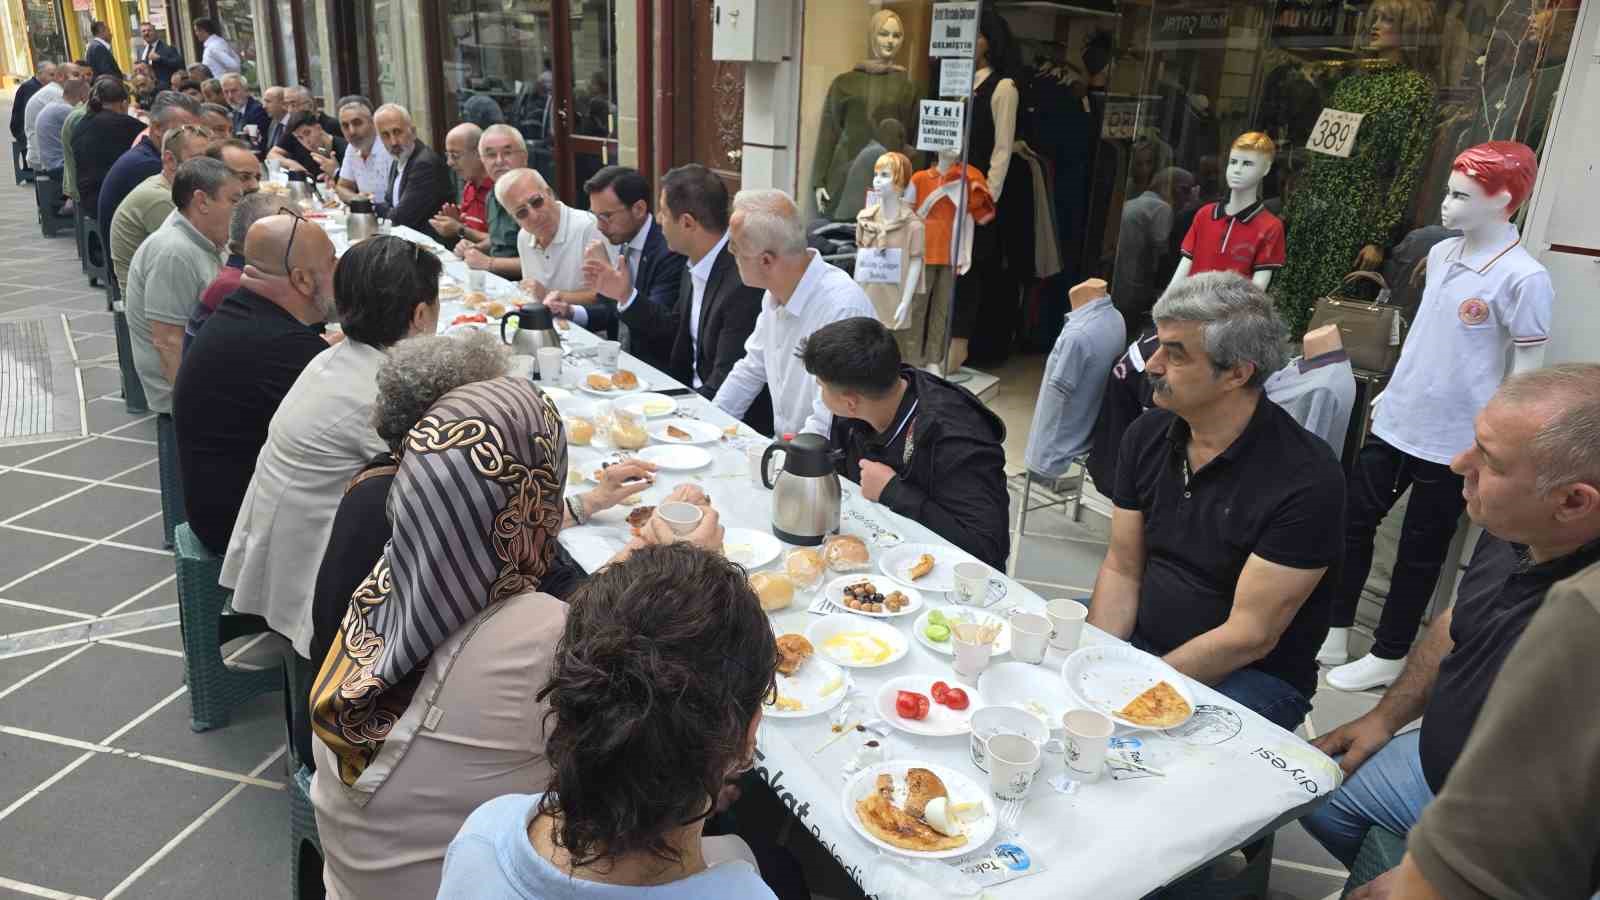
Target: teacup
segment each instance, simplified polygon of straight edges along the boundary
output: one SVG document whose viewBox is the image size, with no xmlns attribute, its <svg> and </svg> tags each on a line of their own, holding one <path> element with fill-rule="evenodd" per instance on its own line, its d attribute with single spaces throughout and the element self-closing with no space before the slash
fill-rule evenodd
<svg viewBox="0 0 1600 900">
<path fill-rule="evenodd" d="M 1014 611 L 1009 620 L 1012 631 L 1012 645 L 1011 650 L 1013 657 L 1022 662 L 1037 664 L 1042 663 L 1051 634 L 1050 622 L 1046 617 L 1032 613 Z"/>
<path fill-rule="evenodd" d="M 982 771 L 989 772 L 987 741 L 994 737 L 1007 734 L 1019 735 L 1042 745 L 1049 738 L 1049 730 L 1038 717 L 1024 710 L 1006 706 L 987 706 L 974 712 L 970 721 L 969 751 L 973 764 Z"/>
<path fill-rule="evenodd" d="M 1049 643 L 1052 647 L 1070 652 L 1077 649 L 1081 640 L 1082 631 L 1088 612 L 1087 606 L 1073 599 L 1053 599 L 1047 604 L 1046 615 L 1052 630 Z"/>
<path fill-rule="evenodd" d="M 1020 735 L 999 734 L 990 739 L 987 746 L 989 758 L 991 787 L 996 797 L 1002 800 L 1021 800 L 1025 798 L 1041 766 L 1040 744 Z"/>
</svg>

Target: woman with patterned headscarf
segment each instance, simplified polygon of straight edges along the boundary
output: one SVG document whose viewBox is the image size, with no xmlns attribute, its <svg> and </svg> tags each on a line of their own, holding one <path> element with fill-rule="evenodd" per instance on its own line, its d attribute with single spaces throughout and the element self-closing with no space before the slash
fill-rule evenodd
<svg viewBox="0 0 1600 900">
<path fill-rule="evenodd" d="M 544 703 L 535 696 L 547 673 L 567 615 L 563 603 L 538 589 L 552 561 L 562 519 L 568 448 L 554 404 L 525 379 L 504 377 L 456 388 L 436 403 L 408 434 L 388 501 L 394 532 L 383 556 L 357 591 L 311 690 L 317 771 L 311 789 L 325 860 L 324 878 L 330 897 L 432 898 L 437 889 L 445 849 L 467 815 L 487 799 L 542 783 L 550 772 L 542 756 Z"/>
</svg>

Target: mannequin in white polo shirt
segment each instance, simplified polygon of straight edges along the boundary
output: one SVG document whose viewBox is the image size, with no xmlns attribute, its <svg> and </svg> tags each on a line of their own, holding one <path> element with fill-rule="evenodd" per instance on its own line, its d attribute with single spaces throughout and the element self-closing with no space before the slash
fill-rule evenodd
<svg viewBox="0 0 1600 900">
<path fill-rule="evenodd" d="M 1342 690 L 1364 690 L 1391 683 L 1399 677 L 1465 505 L 1462 477 L 1449 470 L 1451 459 L 1474 445 L 1474 420 L 1506 375 L 1541 367 L 1554 297 L 1549 273 L 1520 245 L 1518 231 L 1508 220 L 1530 193 L 1537 172 L 1534 152 L 1523 143 L 1495 141 L 1468 148 L 1455 159 L 1441 210 L 1442 225 L 1464 233 L 1434 245 L 1427 259 L 1424 295 L 1392 379 L 1377 403 L 1371 434 L 1351 473 L 1347 493 L 1345 562 L 1332 616 L 1332 630 L 1317 659 L 1338 666 L 1328 674 L 1328 684 Z M 1375 528 L 1407 487 L 1411 492 L 1389 592 L 1371 653 L 1346 665 L 1349 632 L 1370 566 Z"/>
</svg>

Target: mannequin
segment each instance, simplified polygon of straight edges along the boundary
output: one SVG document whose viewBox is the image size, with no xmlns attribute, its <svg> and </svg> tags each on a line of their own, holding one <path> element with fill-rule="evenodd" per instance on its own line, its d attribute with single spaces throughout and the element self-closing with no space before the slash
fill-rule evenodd
<svg viewBox="0 0 1600 900">
<path fill-rule="evenodd" d="M 1002 218 L 1001 207 L 1012 162 L 1019 94 L 1011 75 L 1021 68 L 1007 25 L 992 9 L 981 14 L 975 52 L 974 90 L 971 97 L 968 158 L 973 165 L 983 167 L 985 180 L 995 202 L 997 218 Z M 973 270 L 966 277 L 975 283 L 959 296 L 966 302 L 959 304 L 952 321 L 952 338 L 945 370 L 950 373 L 958 372 L 968 356 L 970 340 L 977 325 L 980 296 L 994 316 L 1004 316 L 1008 322 L 1017 302 L 1017 285 L 1003 263 L 1007 249 L 999 221 L 981 226 L 974 235 Z M 1003 217 L 1009 219 L 1019 211 L 1008 209 Z M 1032 244 L 1027 244 L 1027 254 L 1031 262 Z"/>
<path fill-rule="evenodd" d="M 1353 369 L 1345 352 L 1337 326 L 1327 325 L 1307 333 L 1303 341 L 1303 355 L 1291 360 L 1285 367 L 1270 375 L 1264 385 L 1266 397 L 1287 411 L 1302 427 L 1323 439 L 1338 458 L 1342 456 L 1350 419 L 1356 400 L 1356 386 Z"/>
<path fill-rule="evenodd" d="M 823 108 L 811 178 L 818 214 L 834 220 L 851 163 L 876 134 L 883 120 L 892 119 L 904 126 L 916 120 L 917 92 L 904 67 L 893 62 L 904 40 L 905 28 L 899 15 L 885 8 L 871 16 L 868 32 L 868 58 L 848 72 L 839 75 L 830 86 Z"/>
<path fill-rule="evenodd" d="M 1474 420 L 1506 375 L 1508 351 L 1512 373 L 1542 365 L 1554 296 L 1549 273 L 1520 244 L 1517 229 L 1508 221 L 1531 191 L 1536 173 L 1535 153 L 1523 143 L 1495 141 L 1469 148 L 1455 158 L 1441 210 L 1442 223 L 1463 233 L 1439 242 L 1428 253 L 1424 294 L 1391 381 L 1376 405 L 1371 440 L 1362 450 L 1351 477 L 1346 518 L 1346 562 L 1331 617 L 1334 626 L 1318 660 L 1337 662 L 1348 656 L 1348 634 L 1370 565 L 1375 528 L 1409 482 L 1412 486 L 1390 593 L 1383 611 L 1372 654 L 1329 672 L 1328 683 L 1342 690 L 1363 690 L 1392 681 L 1398 674 L 1432 592 L 1464 505 L 1461 478 L 1447 469 L 1453 455 L 1475 443 Z"/>
<path fill-rule="evenodd" d="M 1227 203 L 1213 202 L 1200 207 L 1183 241 L 1180 258 L 1169 287 L 1174 286 L 1191 275 L 1216 270 L 1229 270 L 1250 278 L 1260 289 L 1267 290 L 1274 272 L 1284 263 L 1284 230 L 1281 221 L 1261 205 L 1261 183 L 1271 170 L 1277 147 L 1267 134 L 1249 131 L 1235 140 L 1230 151 L 1225 177 L 1230 193 Z"/>
<path fill-rule="evenodd" d="M 915 328 L 916 307 L 912 308 L 913 323 L 902 346 L 902 357 L 911 365 L 945 365 L 950 344 L 952 300 L 956 307 L 975 305 L 978 283 L 966 275 L 973 264 L 975 227 L 995 220 L 995 206 L 984 174 L 971 164 L 965 166 L 966 194 L 964 219 L 957 225 L 956 216 L 961 195 L 963 174 L 958 151 L 940 150 L 934 165 L 915 173 L 911 179 L 916 205 L 915 214 L 923 220 L 925 230 L 924 251 L 926 294 L 926 326 Z M 960 240 L 952 259 L 952 237 Z"/>
<path fill-rule="evenodd" d="M 1377 269 L 1387 250 L 1410 228 L 1404 217 L 1430 144 L 1435 113 L 1433 76 L 1437 71 L 1437 31 L 1432 0 L 1377 0 L 1362 16 L 1356 38 L 1369 57 L 1337 84 L 1325 106 L 1331 109 L 1366 115 L 1354 136 L 1349 158 L 1309 152 L 1310 165 L 1298 178 L 1284 215 L 1288 228 L 1287 259 L 1273 286 L 1278 305 L 1294 334 L 1305 327 L 1315 303 L 1353 269 Z"/>
<path fill-rule="evenodd" d="M 872 184 L 872 201 L 856 217 L 856 244 L 861 249 L 898 249 L 901 256 L 899 284 L 871 283 L 862 285 L 881 322 L 909 347 L 913 344 L 912 336 L 924 330 L 927 307 L 923 278 L 925 229 L 921 218 L 902 201 L 902 194 L 911 183 L 912 163 L 903 153 L 889 152 L 875 160 Z"/>
</svg>

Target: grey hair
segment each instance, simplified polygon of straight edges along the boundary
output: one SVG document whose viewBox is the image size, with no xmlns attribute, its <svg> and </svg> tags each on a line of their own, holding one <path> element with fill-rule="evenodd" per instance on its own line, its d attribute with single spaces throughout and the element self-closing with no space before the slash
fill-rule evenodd
<svg viewBox="0 0 1600 900">
<path fill-rule="evenodd" d="M 195 193 L 203 191 L 208 197 L 216 198 L 225 186 L 236 182 L 237 178 L 224 163 L 206 156 L 199 156 L 187 160 L 178 167 L 173 179 L 172 198 L 175 207 L 180 211 L 187 211 L 191 204 Z"/>
<path fill-rule="evenodd" d="M 220 84 L 225 85 L 231 82 L 235 82 L 248 90 L 248 84 L 241 74 L 234 72 L 228 72 L 221 76 L 218 80 Z"/>
<path fill-rule="evenodd" d="M 243 256 L 246 236 L 251 227 L 261 219 L 275 214 L 284 202 L 282 198 L 275 194 L 261 191 L 243 195 L 235 207 L 230 219 L 228 237 L 228 251 Z"/>
<path fill-rule="evenodd" d="M 505 195 L 516 183 L 525 178 L 531 178 L 540 190 L 548 190 L 548 185 L 543 176 L 534 169 L 526 168 L 521 168 L 508 171 L 497 180 L 494 187 L 495 197 L 503 209 L 508 206 L 505 199 Z"/>
<path fill-rule="evenodd" d="M 744 253 L 771 252 L 780 256 L 790 256 L 805 253 L 807 248 L 805 225 L 798 207 L 790 196 L 781 189 L 743 189 L 734 196 L 732 208 L 733 214 L 742 214 L 740 251 Z"/>
<path fill-rule="evenodd" d="M 341 114 L 345 109 L 353 107 L 359 109 L 370 118 L 374 114 L 369 101 L 364 97 L 357 95 L 348 95 L 340 99 L 336 109 L 336 113 Z"/>
<path fill-rule="evenodd" d="M 198 120 L 201 114 L 201 102 L 178 91 L 167 90 L 159 92 L 151 105 L 149 113 L 150 120 L 164 129 L 173 126 L 175 118 L 174 113 L 178 111 L 186 112 Z"/>
<path fill-rule="evenodd" d="M 291 94 L 304 97 L 308 100 L 312 99 L 312 95 L 310 91 L 306 86 L 300 85 L 289 85 L 284 88 L 284 93 L 286 97 Z"/>
<path fill-rule="evenodd" d="M 492 137 L 510 137 L 523 152 L 527 152 L 526 138 L 515 128 L 506 124 L 501 123 L 490 126 L 484 130 L 479 140 L 480 156 L 482 142 Z"/>
<path fill-rule="evenodd" d="M 398 113 L 409 126 L 414 124 L 411 114 L 405 107 L 395 103 L 385 103 L 372 112 L 375 119 L 377 115 L 387 112 Z"/>
<path fill-rule="evenodd" d="M 1513 375 L 1502 384 L 1493 398 L 1495 402 L 1521 406 L 1544 406 L 1552 412 L 1539 428 L 1529 446 L 1537 470 L 1536 491 L 1542 497 L 1563 486 L 1581 482 L 1600 489 L 1600 364 L 1567 363 Z"/>
<path fill-rule="evenodd" d="M 1249 279 L 1232 272 L 1207 272 L 1185 279 L 1167 290 L 1153 307 L 1152 316 L 1155 321 L 1193 322 L 1199 324 L 1206 352 L 1215 371 L 1219 374 L 1241 363 L 1249 363 L 1255 368 L 1246 386 L 1257 387 L 1286 363 L 1285 341 L 1286 330 L 1270 298 Z"/>
<path fill-rule="evenodd" d="M 505 376 L 510 372 L 510 351 L 490 332 L 470 331 L 459 335 L 423 335 L 399 341 L 386 350 L 387 358 L 376 375 L 377 393 L 370 422 L 380 437 L 397 453 L 411 429 L 438 400 L 457 387 Z"/>
<path fill-rule="evenodd" d="M 171 153 L 176 157 L 181 156 L 180 151 L 185 141 L 195 138 L 199 138 L 207 142 L 211 140 L 211 134 L 199 125 L 182 125 L 167 131 L 163 136 L 161 148 L 162 154 Z M 185 156 L 177 161 L 180 165 L 191 156 Z"/>
</svg>

